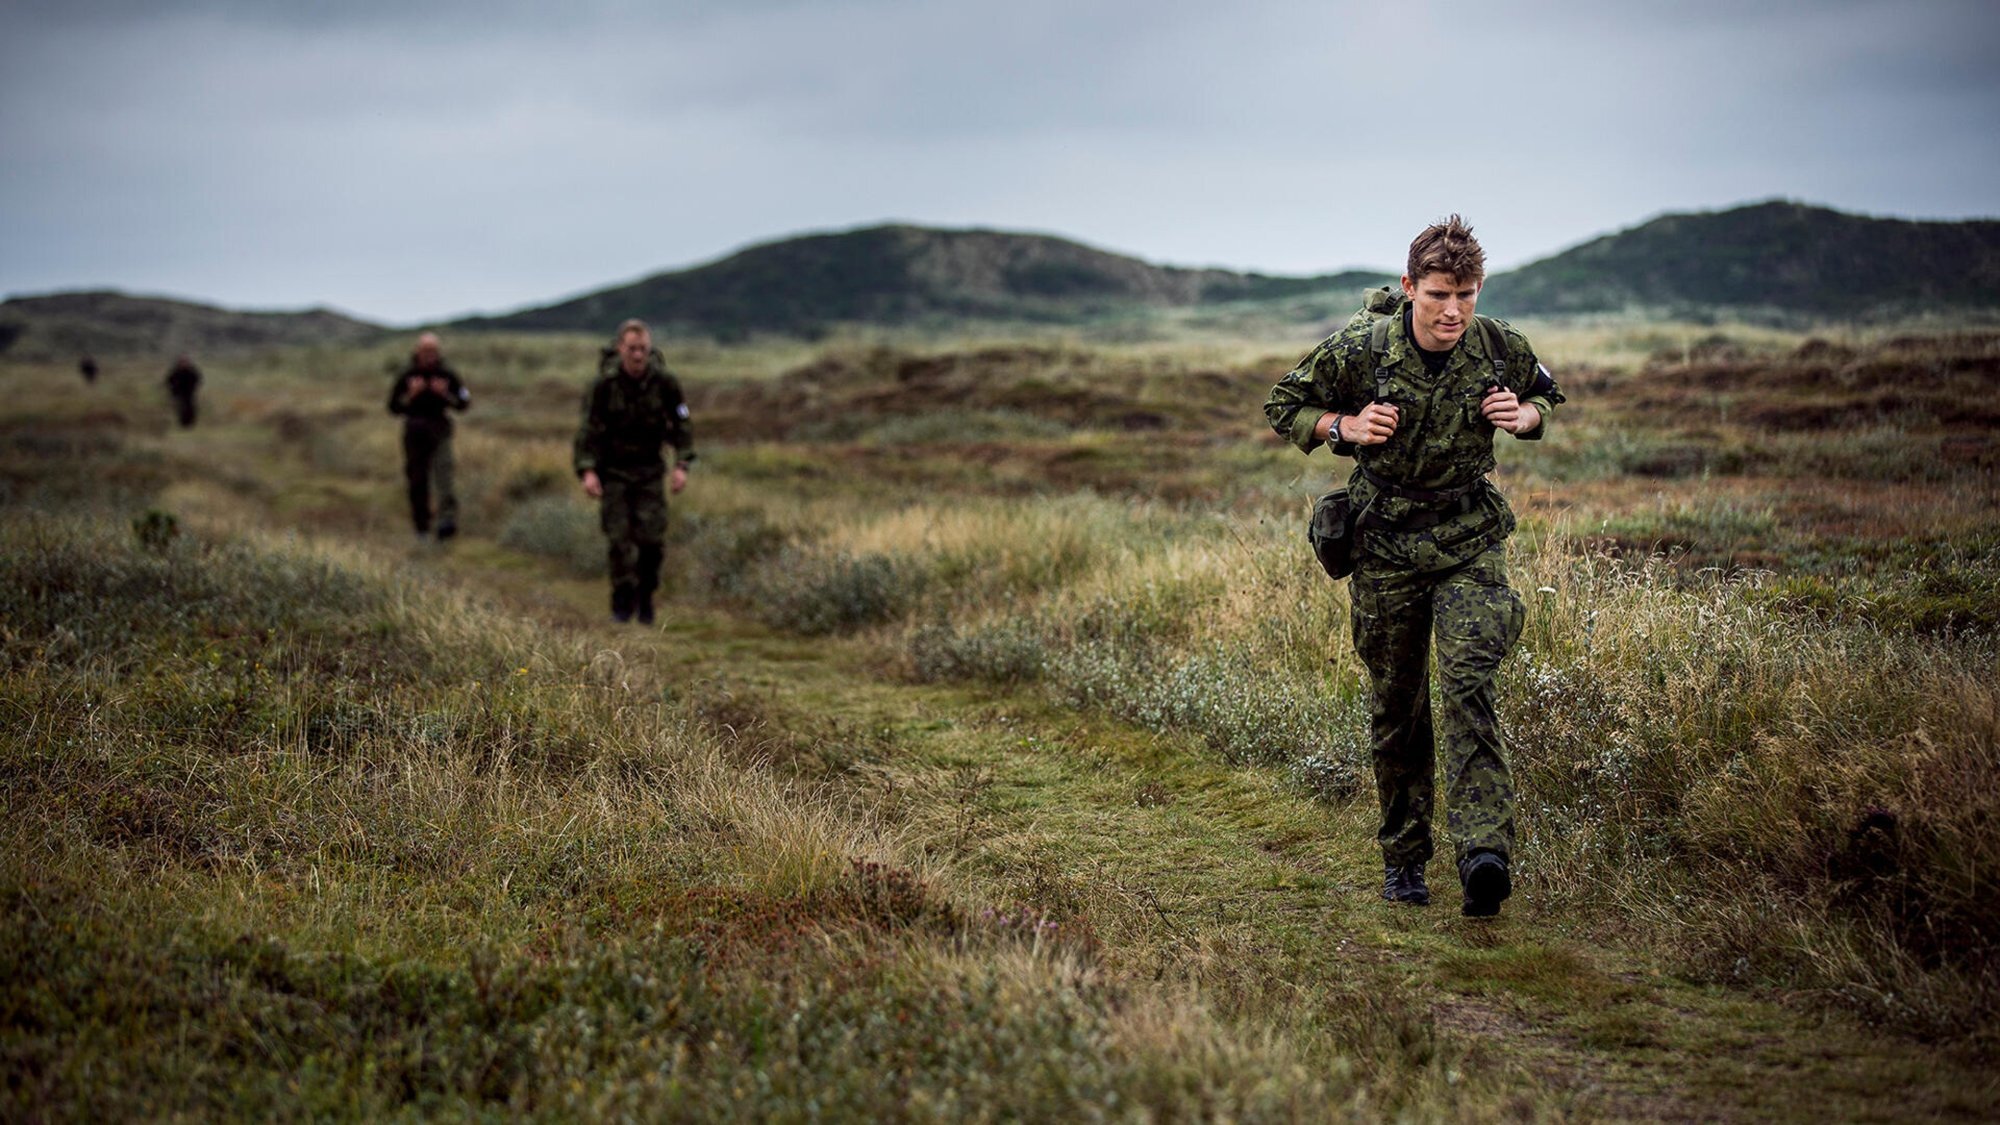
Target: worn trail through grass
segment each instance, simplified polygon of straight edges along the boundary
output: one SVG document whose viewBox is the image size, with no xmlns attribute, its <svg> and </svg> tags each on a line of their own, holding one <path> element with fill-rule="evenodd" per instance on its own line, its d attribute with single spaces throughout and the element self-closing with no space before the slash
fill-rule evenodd
<svg viewBox="0 0 2000 1125">
<path fill-rule="evenodd" d="M 1196 742 L 1050 706 L 1034 694 L 901 683 L 873 667 L 865 642 L 792 637 L 715 609 L 673 603 L 656 631 L 599 624 L 602 583 L 580 581 L 499 548 L 471 542 L 437 563 L 543 621 L 581 628 L 624 661 L 651 661 L 762 754 L 781 759 L 788 747 L 840 745 L 831 768 L 823 754 L 798 767 L 876 803 L 967 893 L 989 902 L 1024 902 L 1063 926 L 1086 927 L 1115 973 L 1196 983 L 1224 1012 L 1310 1022 L 1345 1004 L 1374 1008 L 1375 1050 L 1431 1063 L 1441 1081 L 1497 1082 L 1524 1116 L 1649 1119 L 1988 1120 L 2000 1107 L 2000 1085 L 1973 1061 L 1736 989 L 1691 983 L 1538 907 L 1531 874 L 1498 921 L 1462 919 L 1448 862 L 1436 864 L 1433 906 L 1391 907 L 1377 899 L 1371 800 L 1330 807 L 1289 791 L 1276 771 L 1222 764 Z"/>
</svg>

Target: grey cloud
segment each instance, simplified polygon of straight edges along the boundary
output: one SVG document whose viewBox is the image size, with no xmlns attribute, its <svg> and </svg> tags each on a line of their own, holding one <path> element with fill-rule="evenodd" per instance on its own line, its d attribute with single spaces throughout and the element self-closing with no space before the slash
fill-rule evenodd
<svg viewBox="0 0 2000 1125">
<path fill-rule="evenodd" d="M 1961 215 L 2000 210 L 1990 122 L 2000 116 L 1995 71 L 1985 64 L 1999 16 L 1989 4 L 1725 3 L 1629 6 L 1543 0 L 1501 6 L 1361 3 L 917 3 L 472 4 L 26 3 L 0 12 L 1 291 L 113 282 L 261 305 L 329 300 L 389 320 L 523 304 L 803 230 L 891 219 L 1046 229 L 1164 261 L 1295 271 L 1397 262 L 1411 230 L 1454 209 L 1474 218 L 1497 264 L 1515 264 L 1661 211 L 1781 195 L 1882 212 Z"/>
</svg>

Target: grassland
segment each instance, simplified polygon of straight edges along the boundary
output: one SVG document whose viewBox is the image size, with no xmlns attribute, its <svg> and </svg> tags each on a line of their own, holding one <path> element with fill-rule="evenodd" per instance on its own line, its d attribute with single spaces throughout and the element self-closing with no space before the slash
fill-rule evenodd
<svg viewBox="0 0 2000 1125">
<path fill-rule="evenodd" d="M 150 378 L 83 387 L 66 367 L 10 365 L 0 432 L 0 799 L 5 799 L 0 1046 L 9 1119 L 468 1116 L 850 1119 L 1985 1119 L 1994 1117 L 2000 854 L 1996 381 L 2000 338 L 1608 326 L 1536 331 L 1573 399 L 1547 443 L 1504 447 L 1499 479 L 1526 516 L 1512 562 L 1532 612 L 1501 701 L 1525 795 L 1520 893 L 1494 925 L 1373 899 L 1372 814 L 1344 595 L 1311 568 L 1298 537 L 1306 503 L 1339 468 L 1263 435 L 1257 405 L 1292 356 L 1257 342 L 1116 346 L 1063 340 L 688 347 L 672 357 L 694 390 L 702 470 L 674 515 L 669 612 L 652 632 L 603 624 L 599 541 L 565 465 L 589 339 L 469 337 L 447 342 L 479 398 L 457 442 L 467 536 L 448 552 L 411 547 L 403 529 L 384 349 L 287 351 L 212 364 L 202 427 L 173 431 Z"/>
</svg>

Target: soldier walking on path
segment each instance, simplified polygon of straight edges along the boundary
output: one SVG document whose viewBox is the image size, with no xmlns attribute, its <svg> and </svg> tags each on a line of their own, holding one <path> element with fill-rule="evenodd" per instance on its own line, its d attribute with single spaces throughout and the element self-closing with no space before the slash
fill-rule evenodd
<svg viewBox="0 0 2000 1125">
<path fill-rule="evenodd" d="M 1446 805 L 1466 916 L 1491 916 L 1510 894 L 1516 796 L 1495 711 L 1495 674 L 1521 632 L 1525 607 L 1507 579 L 1504 543 L 1517 522 L 1507 501 L 1489 481 L 1495 431 L 1538 440 L 1562 395 L 1523 335 L 1507 324 L 1473 313 L 1484 276 L 1484 253 L 1459 215 L 1425 229 L 1412 243 L 1400 289 L 1375 290 L 1349 324 L 1316 347 L 1272 389 L 1264 411 L 1274 430 L 1307 453 L 1324 444 L 1358 462 L 1348 482 L 1354 557 L 1350 591 L 1353 644 L 1371 679 L 1370 740 L 1380 808 L 1385 900 L 1421 905 L 1430 901 L 1423 868 L 1432 855 L 1435 751 L 1442 750 Z M 1427 667 L 1434 638 L 1440 682 L 1435 719 Z"/>
<path fill-rule="evenodd" d="M 685 488 L 689 467 L 695 459 L 687 405 L 679 380 L 668 371 L 645 323 L 630 319 L 620 326 L 613 345 L 603 350 L 597 376 L 585 395 L 581 424 L 575 440 L 573 464 L 586 495 L 599 500 L 601 525 L 608 540 L 612 616 L 617 622 L 654 623 L 653 595 L 658 586 L 667 520 L 667 489 L 677 494 Z M 673 445 L 677 456 L 670 472 L 661 453 L 664 445 Z"/>
<path fill-rule="evenodd" d="M 387 403 L 389 412 L 405 417 L 402 441 L 408 496 L 415 533 L 420 540 L 432 530 L 434 497 L 437 541 L 449 541 L 457 532 L 457 512 L 452 445 L 453 424 L 448 412 L 466 410 L 471 396 L 457 373 L 442 361 L 439 337 L 429 331 L 419 336 L 410 361 L 394 378 Z"/>
<path fill-rule="evenodd" d="M 193 427 L 197 417 L 196 394 L 202 380 L 202 374 L 187 354 L 180 354 L 163 381 L 174 401 L 176 416 L 179 425 L 184 428 Z"/>
</svg>

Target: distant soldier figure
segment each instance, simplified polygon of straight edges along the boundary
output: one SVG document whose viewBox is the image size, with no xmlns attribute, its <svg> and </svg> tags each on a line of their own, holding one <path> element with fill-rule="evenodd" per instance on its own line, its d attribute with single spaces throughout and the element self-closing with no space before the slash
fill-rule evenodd
<svg viewBox="0 0 2000 1125">
<path fill-rule="evenodd" d="M 84 354 L 79 361 L 79 372 L 86 384 L 94 384 L 99 374 L 99 367 L 93 356 L 89 354 Z"/>
<path fill-rule="evenodd" d="M 433 332 L 419 335 L 410 362 L 395 376 L 387 402 L 389 412 L 404 416 L 403 445 L 408 496 L 415 533 L 420 540 L 432 531 L 434 494 L 437 541 L 449 541 L 457 533 L 457 504 L 454 488 L 454 464 L 451 443 L 453 424 L 448 412 L 466 410 L 471 396 L 457 373 L 442 361 L 439 339 Z"/>
<path fill-rule="evenodd" d="M 202 380 L 202 374 L 187 354 L 180 354 L 163 381 L 174 401 L 178 424 L 184 428 L 192 427 L 197 417 L 196 394 Z"/>
<path fill-rule="evenodd" d="M 1382 817 L 1378 837 L 1384 860 L 1384 899 L 1421 906 L 1430 900 L 1423 870 L 1432 852 L 1434 742 L 1442 749 L 1446 804 L 1466 916 L 1493 916 L 1510 893 L 1516 797 L 1495 711 L 1494 675 L 1522 631 L 1524 607 L 1506 575 L 1504 542 L 1515 526 L 1515 515 L 1485 474 L 1494 468 L 1493 439 L 1497 429 L 1534 441 L 1563 396 L 1521 332 L 1473 312 L 1484 277 L 1484 252 L 1458 215 L 1426 229 L 1412 242 L 1400 291 L 1379 289 L 1345 327 L 1319 345 L 1274 387 L 1264 408 L 1271 427 L 1307 453 L 1324 443 L 1359 463 L 1348 481 L 1356 553 L 1350 588 L 1352 641 L 1371 678 L 1371 748 Z M 1440 681 L 1434 730 L 1428 667 L 1434 637 Z"/>
<path fill-rule="evenodd" d="M 685 487 L 689 467 L 695 459 L 687 405 L 679 380 L 668 371 L 645 323 L 630 319 L 620 326 L 613 345 L 604 349 L 597 376 L 584 397 L 581 424 L 574 443 L 573 464 L 586 495 L 600 500 L 601 526 L 608 539 L 612 615 L 615 621 L 651 624 L 655 618 L 653 595 L 658 585 L 667 519 L 666 489 L 678 494 Z M 669 473 L 662 452 L 662 446 L 673 445 L 677 457 Z"/>
</svg>

